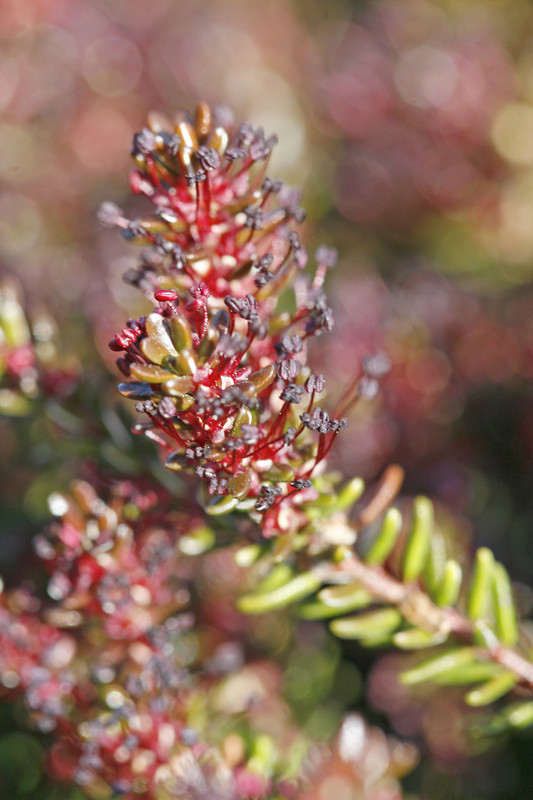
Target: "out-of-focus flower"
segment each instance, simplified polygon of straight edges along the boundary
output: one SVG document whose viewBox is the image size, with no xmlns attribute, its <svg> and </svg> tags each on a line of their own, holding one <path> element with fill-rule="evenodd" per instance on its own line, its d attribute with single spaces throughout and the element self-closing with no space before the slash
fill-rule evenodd
<svg viewBox="0 0 533 800">
<path fill-rule="evenodd" d="M 5 279 L 0 285 L 0 414 L 17 415 L 28 413 L 31 408 L 31 400 L 42 397 L 65 397 L 74 391 L 78 381 L 78 370 L 72 362 L 61 365 L 57 351 L 56 332 L 52 319 L 42 314 L 31 325 L 26 316 L 21 304 L 19 290 L 13 281 Z"/>
<path fill-rule="evenodd" d="M 344 800 L 351 798 L 375 798 L 381 800 L 400 800 L 402 792 L 397 779 L 412 769 L 417 759 L 417 752 L 414 746 L 396 741 L 387 739 L 384 734 L 376 729 L 369 728 L 360 715 L 352 714 L 345 718 L 341 725 L 333 746 L 326 759 L 322 760 L 311 773 L 312 789 L 303 792 L 301 800 L 326 800 L 332 796 Z"/>
<path fill-rule="evenodd" d="M 264 797 L 274 773 L 274 751 L 267 762 L 253 745 L 247 753 L 241 743 L 237 760 L 228 744 L 222 751 L 213 746 L 219 738 L 205 713 L 223 661 L 203 655 L 212 668 L 203 675 L 199 665 L 200 629 L 190 632 L 194 617 L 186 610 L 190 599 L 188 585 L 195 569 L 185 553 L 210 544 L 209 531 L 184 508 L 177 514 L 167 515 L 164 496 L 126 481 L 115 485 L 105 501 L 88 483 L 76 482 L 70 496 L 54 494 L 49 503 L 56 520 L 36 544 L 37 553 L 50 573 L 47 602 L 21 588 L 4 593 L 0 614 L 0 677 L 4 695 L 23 695 L 32 719 L 40 730 L 54 733 L 55 742 L 49 754 L 50 770 L 60 780 L 73 780 L 92 796 L 117 792 L 126 797 L 182 796 L 227 798 Z M 231 733 L 233 712 L 219 699 L 216 713 Z M 253 681 L 256 712 L 259 708 L 260 672 L 248 667 L 248 681 Z M 252 698 L 243 697 L 239 711 L 242 716 Z M 289 731 L 288 744 L 296 736 Z M 249 735 L 261 738 L 260 730 Z M 213 744 L 202 741 L 206 734 Z"/>
</svg>

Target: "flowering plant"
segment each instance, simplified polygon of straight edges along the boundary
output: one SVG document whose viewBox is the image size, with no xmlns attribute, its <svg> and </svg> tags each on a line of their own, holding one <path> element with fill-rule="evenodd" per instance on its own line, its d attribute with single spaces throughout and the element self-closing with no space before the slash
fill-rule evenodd
<svg viewBox="0 0 533 800">
<path fill-rule="evenodd" d="M 156 443 L 172 476 L 164 489 L 148 478 L 111 480 L 100 474 L 73 483 L 70 495 L 55 492 L 49 499 L 54 522 L 36 541 L 37 556 L 48 574 L 46 599 L 32 578 L 4 592 L 0 612 L 0 678 L 7 697 L 23 697 L 33 725 L 54 739 L 48 756 L 50 773 L 58 780 L 74 781 L 89 798 L 326 798 L 333 784 L 348 797 L 401 797 L 398 779 L 415 764 L 414 746 L 389 740 L 356 715 L 337 714 L 334 730 L 319 740 L 291 714 L 282 669 L 276 661 L 276 625 L 285 626 L 285 650 L 296 644 L 303 628 L 323 631 L 322 620 L 339 639 L 357 640 L 365 646 L 430 652 L 402 669 L 400 683 L 468 686 L 466 705 L 490 709 L 472 720 L 472 731 L 485 740 L 533 723 L 533 670 L 528 629 L 520 624 L 508 574 L 486 547 L 477 551 L 472 566 L 454 548 L 454 540 L 427 498 L 397 500 L 404 470 L 392 464 L 368 493 L 361 478 L 344 479 L 329 467 L 329 453 L 357 401 L 375 396 L 391 365 L 385 353 L 368 353 L 336 405 L 324 407 L 325 380 L 307 365 L 309 340 L 332 330 L 333 316 L 324 292 L 325 275 L 335 264 L 335 250 L 319 247 L 312 270 L 296 229 L 304 217 L 298 193 L 265 174 L 276 139 L 247 124 L 236 126 L 228 110 L 199 105 L 194 121 L 182 113 L 172 122 L 154 114 L 133 143 L 131 189 L 152 201 L 153 215 L 131 220 L 113 203 L 104 203 L 98 215 L 104 224 L 118 226 L 126 239 L 143 246 L 137 267 L 126 272 L 125 280 L 143 293 L 152 310 L 127 322 L 109 343 L 121 374 L 120 395 L 136 402 L 133 431 Z M 23 347 L 25 364 L 35 364 L 29 331 L 21 345 L 9 332 L 14 311 L 25 331 L 21 309 L 4 313 L 1 355 L 11 399 L 17 395 L 13 380 Z M 261 621 L 269 613 L 274 629 L 266 655 L 259 656 Z"/>
</svg>

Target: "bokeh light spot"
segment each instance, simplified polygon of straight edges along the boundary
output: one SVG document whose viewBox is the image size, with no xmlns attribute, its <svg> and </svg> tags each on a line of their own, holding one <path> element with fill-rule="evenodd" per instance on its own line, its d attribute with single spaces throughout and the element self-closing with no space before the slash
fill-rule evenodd
<svg viewBox="0 0 533 800">
<path fill-rule="evenodd" d="M 523 165 L 533 165 L 533 107 L 524 103 L 510 103 L 497 115 L 492 128 L 492 140 L 495 147 L 501 156 L 513 163 Z"/>
<path fill-rule="evenodd" d="M 89 45 L 84 54 L 82 68 L 85 79 L 94 91 L 102 95 L 112 97 L 121 95 L 134 88 L 138 81 L 142 70 L 143 60 L 138 48 L 130 41 L 118 36 L 110 35 L 101 38 Z"/>
<path fill-rule="evenodd" d="M 105 172 L 122 168 L 125 164 L 124 153 L 124 144 L 130 142 L 131 136 L 131 124 L 121 113 L 101 102 L 96 102 L 86 108 L 85 113 L 77 120 L 70 140 L 73 148 L 79 160 L 85 167 L 95 171 Z"/>
<path fill-rule="evenodd" d="M 451 100 L 456 89 L 458 77 L 457 65 L 451 55 L 445 51 L 428 45 L 422 45 L 411 49 L 401 55 L 395 70 L 394 77 L 396 86 L 400 94 L 405 101 L 420 108 L 442 107 Z"/>
<path fill-rule="evenodd" d="M 4 194 L 0 199 L 0 252 L 9 256 L 21 254 L 31 249 L 38 240 L 42 232 L 42 220 L 36 203 L 23 195 L 13 194 Z"/>
</svg>

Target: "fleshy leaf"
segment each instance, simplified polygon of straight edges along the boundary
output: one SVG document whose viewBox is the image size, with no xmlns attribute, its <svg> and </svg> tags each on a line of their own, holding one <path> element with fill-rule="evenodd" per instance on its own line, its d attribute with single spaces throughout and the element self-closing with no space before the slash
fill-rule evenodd
<svg viewBox="0 0 533 800">
<path fill-rule="evenodd" d="M 403 576 L 406 581 L 414 581 L 419 577 L 424 568 L 427 559 L 430 546 L 433 522 L 433 505 L 426 497 L 416 497 L 413 506 L 413 526 L 405 550 L 403 564 Z"/>
<path fill-rule="evenodd" d="M 370 564 L 383 564 L 390 554 L 398 538 L 402 524 L 402 516 L 400 512 L 397 508 L 393 507 L 386 512 L 381 528 L 369 549 L 364 556 L 364 560 Z"/>
</svg>

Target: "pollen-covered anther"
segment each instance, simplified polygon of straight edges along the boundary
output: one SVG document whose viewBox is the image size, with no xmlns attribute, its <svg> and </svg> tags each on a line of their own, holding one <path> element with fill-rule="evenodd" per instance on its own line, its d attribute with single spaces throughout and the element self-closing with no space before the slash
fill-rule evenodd
<svg viewBox="0 0 533 800">
<path fill-rule="evenodd" d="M 263 485 L 260 491 L 260 495 L 255 505 L 255 509 L 260 513 L 267 511 L 274 503 L 277 497 L 283 494 L 281 487 L 274 485 Z"/>
<path fill-rule="evenodd" d="M 292 403 L 299 404 L 301 396 L 303 392 L 303 387 L 298 385 L 294 383 L 289 383 L 283 390 L 280 395 L 281 400 L 287 403 Z"/>
<path fill-rule="evenodd" d="M 290 482 L 290 486 L 298 491 L 302 491 L 308 489 L 312 487 L 312 481 L 307 479 L 296 478 Z"/>
</svg>

